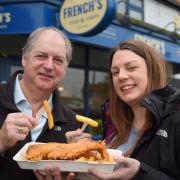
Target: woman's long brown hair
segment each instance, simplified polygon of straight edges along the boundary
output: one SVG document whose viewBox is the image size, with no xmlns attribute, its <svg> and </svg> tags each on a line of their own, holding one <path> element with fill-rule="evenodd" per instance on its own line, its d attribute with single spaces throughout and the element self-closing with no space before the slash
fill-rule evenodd
<svg viewBox="0 0 180 180">
<path fill-rule="evenodd" d="M 130 131 L 132 126 L 133 120 L 133 113 L 130 107 L 120 99 L 115 90 L 113 86 L 111 71 L 112 60 L 114 55 L 116 51 L 126 49 L 131 51 L 142 57 L 145 61 L 147 66 L 148 81 L 147 94 L 153 90 L 155 90 L 164 87 L 167 83 L 170 78 L 172 78 L 172 69 L 171 64 L 164 60 L 162 55 L 158 53 L 157 53 L 155 49 L 151 47 L 144 42 L 137 40 L 131 40 L 123 42 L 119 45 L 119 46 L 114 49 L 113 50 L 110 57 L 109 71 L 110 77 L 110 111 L 112 120 L 114 123 L 117 129 L 117 135 L 114 139 L 112 143 L 110 145 L 111 148 L 115 148 L 119 145 L 123 143 L 128 139 Z M 146 119 L 148 120 L 149 113 L 147 111 L 147 115 Z"/>
</svg>

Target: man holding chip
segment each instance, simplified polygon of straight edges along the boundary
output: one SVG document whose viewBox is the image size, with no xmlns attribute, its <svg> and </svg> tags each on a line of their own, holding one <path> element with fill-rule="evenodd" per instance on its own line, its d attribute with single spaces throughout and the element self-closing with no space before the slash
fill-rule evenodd
<svg viewBox="0 0 180 180">
<path fill-rule="evenodd" d="M 47 179 L 46 180 L 56 179 L 57 180 L 61 179 L 60 171 L 56 168 L 50 169 L 46 169 L 46 175 L 44 178 L 37 170 L 36 172 L 20 169 L 17 164 L 12 158 L 25 144 L 32 141 L 35 142 L 68 142 L 64 133 L 71 131 L 75 138 L 71 141 L 77 141 L 83 138 L 91 138 L 91 136 L 77 129 L 83 125 L 77 121 L 75 117 L 75 113 L 62 103 L 57 87 L 64 77 L 66 73 L 69 62 L 70 63 L 72 55 L 72 50 L 70 41 L 61 31 L 53 27 L 44 27 L 36 30 L 30 35 L 23 49 L 22 60 L 23 71 L 19 71 L 14 74 L 6 84 L 0 86 L 0 168 L 0 179 L 9 180 L 16 178 L 20 180 Z M 74 174 L 69 174 L 68 179 L 73 178 Z"/>
</svg>

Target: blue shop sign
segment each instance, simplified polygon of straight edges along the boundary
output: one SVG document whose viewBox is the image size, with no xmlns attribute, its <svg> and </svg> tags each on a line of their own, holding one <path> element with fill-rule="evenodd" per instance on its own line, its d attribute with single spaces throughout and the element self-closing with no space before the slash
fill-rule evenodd
<svg viewBox="0 0 180 180">
<path fill-rule="evenodd" d="M 64 1 L 60 9 L 60 23 L 63 28 L 64 29 L 68 32 L 73 34 L 87 36 L 91 36 L 97 34 L 102 31 L 108 26 L 110 25 L 115 16 L 116 12 L 116 4 L 115 0 L 88 0 L 90 1 L 84 0 L 67 0 L 69 1 Z"/>
<path fill-rule="evenodd" d="M 65 1 L 63 0 L 0 0 L 0 3 L 25 3 L 30 2 L 28 3 L 40 2 L 47 3 L 45 2 L 53 4 L 58 5 L 62 3 L 62 1 Z"/>
<path fill-rule="evenodd" d="M 56 21 L 55 20 L 55 12 L 58 10 L 54 8 L 56 7 L 49 4 L 43 3 L 25 3 L 23 4 L 18 3 L 14 4 L 3 4 L 3 6 L 0 5 L 0 34 L 12 34 L 29 33 L 33 31 L 35 29 L 42 26 L 50 26 L 55 25 Z"/>
<path fill-rule="evenodd" d="M 139 39 L 144 41 L 150 45 L 156 48 L 156 50 L 163 54 L 166 59 L 173 62 L 180 63 L 180 47 L 178 43 L 173 43 L 169 41 L 164 40 L 152 37 L 153 36 L 148 36 L 147 34 L 139 33 L 130 29 L 124 28 L 120 26 L 113 24 L 112 24 L 102 32 L 97 35 L 89 37 L 84 37 L 67 33 L 68 36 L 73 40 L 81 42 L 88 43 L 92 45 L 94 45 L 107 48 L 112 48 L 116 46 L 121 42 L 130 39 Z"/>
</svg>

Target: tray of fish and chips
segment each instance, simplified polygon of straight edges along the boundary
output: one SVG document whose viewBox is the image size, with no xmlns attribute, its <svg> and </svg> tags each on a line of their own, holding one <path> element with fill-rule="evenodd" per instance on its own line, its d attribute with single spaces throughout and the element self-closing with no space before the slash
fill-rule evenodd
<svg viewBox="0 0 180 180">
<path fill-rule="evenodd" d="M 39 170 L 43 170 L 48 167 L 60 167 L 61 171 L 72 172 L 88 172 L 88 169 L 94 168 L 105 172 L 109 173 L 113 171 L 117 163 L 113 159 L 113 155 L 120 155 L 123 153 L 119 150 L 111 149 L 106 149 L 105 143 L 102 141 L 81 141 L 77 143 L 71 143 L 67 144 L 63 143 L 45 143 L 31 142 L 24 145 L 20 150 L 13 158 L 18 164 L 20 168 L 24 169 Z"/>
</svg>

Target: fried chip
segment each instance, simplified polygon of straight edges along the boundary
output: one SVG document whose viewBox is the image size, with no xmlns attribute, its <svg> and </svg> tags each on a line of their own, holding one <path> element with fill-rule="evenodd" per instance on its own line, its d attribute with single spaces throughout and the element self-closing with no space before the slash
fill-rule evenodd
<svg viewBox="0 0 180 180">
<path fill-rule="evenodd" d="M 51 110 L 51 108 L 50 108 L 47 100 L 46 100 L 43 102 L 43 106 L 47 113 L 48 117 L 48 125 L 49 129 L 52 129 L 54 126 L 54 122 Z"/>
</svg>

